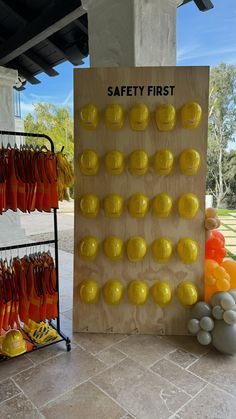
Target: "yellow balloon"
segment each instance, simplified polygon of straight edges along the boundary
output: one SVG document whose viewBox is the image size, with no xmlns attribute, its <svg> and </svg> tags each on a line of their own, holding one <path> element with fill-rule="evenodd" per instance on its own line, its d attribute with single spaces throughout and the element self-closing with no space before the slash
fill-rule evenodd
<svg viewBox="0 0 236 419">
<path fill-rule="evenodd" d="M 175 126 L 176 122 L 176 111 L 173 105 L 171 104 L 163 104 L 159 106 L 158 107 L 156 111 L 155 116 L 155 117 L 157 128 L 161 131 L 168 131 L 172 130 Z"/>
<path fill-rule="evenodd" d="M 161 307 L 163 307 L 167 305 L 171 302 L 172 296 L 172 292 L 171 287 L 168 282 L 163 281 L 159 281 L 155 283 L 154 284 L 151 289 L 151 294 L 154 302 L 160 306 Z"/>
<path fill-rule="evenodd" d="M 106 238 L 104 242 L 104 252 L 107 257 L 108 258 L 113 261 L 116 261 L 122 258 L 123 256 L 123 246 L 124 248 L 123 242 L 119 237 L 115 236 L 110 236 Z"/>
<path fill-rule="evenodd" d="M 107 172 L 111 175 L 120 175 L 124 170 L 124 157 L 123 153 L 118 150 L 112 150 L 108 152 L 107 152 L 105 156 L 105 166 L 107 170 Z"/>
<path fill-rule="evenodd" d="M 150 118 L 150 113 L 148 107 L 144 104 L 135 104 L 131 109 L 129 114 L 130 124 L 132 129 L 136 131 L 143 131 L 147 128 Z"/>
<path fill-rule="evenodd" d="M 170 215 L 172 208 L 173 203 L 172 199 L 170 195 L 166 193 L 160 193 L 153 198 L 152 205 L 152 211 L 153 215 L 159 218 L 166 218 Z"/>
<path fill-rule="evenodd" d="M 198 300 L 198 290 L 195 284 L 191 282 L 186 281 L 180 282 L 177 288 L 177 296 L 180 303 L 185 306 L 191 306 L 195 304 Z"/>
<path fill-rule="evenodd" d="M 99 158 L 97 154 L 94 150 L 85 150 L 80 154 L 79 159 L 79 165 L 81 173 L 85 175 L 94 175 L 97 173 L 99 166 Z"/>
<path fill-rule="evenodd" d="M 91 279 L 84 279 L 79 285 L 79 293 L 81 301 L 86 304 L 93 304 L 97 303 L 99 297 L 100 289 L 98 283 Z"/>
<path fill-rule="evenodd" d="M 145 282 L 144 282 L 140 280 L 132 280 L 128 285 L 127 291 L 129 302 L 130 300 L 131 304 L 138 305 L 142 305 L 146 303 L 148 296 L 149 291 L 148 287 Z"/>
<path fill-rule="evenodd" d="M 83 128 L 89 130 L 94 130 L 96 129 L 98 124 L 99 118 L 98 108 L 93 104 L 89 104 L 82 106 L 82 108 L 80 110 L 80 123 Z"/>
<path fill-rule="evenodd" d="M 112 305 L 116 305 L 120 303 L 122 299 L 124 291 L 124 287 L 122 283 L 121 282 L 117 280 L 111 279 L 106 282 L 103 287 L 103 296 L 106 303 Z"/>
<path fill-rule="evenodd" d="M 105 119 L 106 127 L 114 131 L 118 130 L 122 128 L 124 124 L 124 111 L 121 105 L 117 104 L 111 104 L 107 106 L 105 112 Z"/>
<path fill-rule="evenodd" d="M 131 196 L 128 201 L 128 210 L 132 218 L 143 218 L 146 214 L 148 210 L 148 206 L 149 200 L 147 196 L 141 193 L 136 193 Z"/>
<path fill-rule="evenodd" d="M 147 244 L 145 240 L 142 237 L 138 236 L 133 236 L 128 240 L 127 247 L 127 255 L 130 262 L 137 262 L 142 261 L 145 256 L 147 252 Z"/>
<path fill-rule="evenodd" d="M 149 159 L 147 153 L 143 150 L 139 149 L 132 152 L 129 158 L 129 169 L 132 175 L 141 176 L 145 174 L 147 172 L 149 164 Z"/>
<path fill-rule="evenodd" d="M 177 251 L 179 256 L 183 263 L 190 264 L 195 262 L 198 258 L 199 253 L 199 249 L 198 245 L 196 241 L 190 238 L 183 238 L 179 240 L 177 247 Z"/>
<path fill-rule="evenodd" d="M 186 149 L 181 153 L 179 161 L 180 167 L 181 170 L 184 175 L 190 176 L 194 175 L 198 172 L 200 165 L 201 159 L 200 155 L 198 151 L 194 149 Z"/>
<path fill-rule="evenodd" d="M 188 102 L 182 107 L 181 112 L 181 119 L 182 127 L 185 128 L 190 129 L 194 129 L 198 127 L 201 121 L 202 115 L 202 111 L 201 107 L 198 103 L 194 102 Z"/>
<path fill-rule="evenodd" d="M 152 245 L 152 252 L 154 260 L 155 260 L 159 263 L 167 263 L 170 259 L 172 255 L 172 244 L 170 240 L 164 237 L 161 237 L 161 238 L 154 240 L 153 244 Z"/>
<path fill-rule="evenodd" d="M 92 236 L 86 236 L 80 241 L 79 246 L 79 250 L 80 258 L 84 260 L 91 261 L 97 258 L 99 247 L 99 243 L 96 237 Z"/>
<path fill-rule="evenodd" d="M 121 195 L 115 194 L 109 194 L 104 200 L 104 207 L 105 215 L 110 218 L 119 218 L 122 214 L 123 213 L 124 201 Z"/>
<path fill-rule="evenodd" d="M 92 194 L 86 194 L 82 196 L 80 200 L 80 209 L 83 216 L 89 218 L 95 218 L 98 214 L 100 205 L 99 200 L 99 199 L 96 195 Z"/>
<path fill-rule="evenodd" d="M 193 219 L 197 214 L 200 206 L 198 197 L 195 194 L 191 193 L 186 193 L 182 195 L 178 201 L 178 209 L 180 217 L 187 219 Z"/>
<path fill-rule="evenodd" d="M 162 149 L 157 152 L 154 157 L 154 170 L 160 175 L 168 175 L 171 171 L 173 166 L 174 158 L 173 154 L 172 154 L 171 150 L 167 149 Z"/>
</svg>

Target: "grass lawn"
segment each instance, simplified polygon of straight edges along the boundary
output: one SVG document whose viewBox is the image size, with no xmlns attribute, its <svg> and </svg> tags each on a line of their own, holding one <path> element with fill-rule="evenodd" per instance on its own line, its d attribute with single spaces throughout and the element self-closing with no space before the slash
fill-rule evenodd
<svg viewBox="0 0 236 419">
<path fill-rule="evenodd" d="M 235 213 L 236 215 L 236 210 L 221 209 L 217 209 L 217 215 L 220 216 L 226 216 L 232 214 L 230 213 Z"/>
</svg>

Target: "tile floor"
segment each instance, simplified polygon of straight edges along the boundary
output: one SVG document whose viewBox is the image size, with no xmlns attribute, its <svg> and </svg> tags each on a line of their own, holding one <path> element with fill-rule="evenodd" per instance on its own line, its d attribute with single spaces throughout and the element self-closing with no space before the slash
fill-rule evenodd
<svg viewBox="0 0 236 419">
<path fill-rule="evenodd" d="M 236 357 L 223 356 L 214 351 L 197 344 L 194 337 L 166 337 L 89 334 L 72 334 L 72 271 L 73 255 L 60 250 L 60 255 L 62 330 L 72 338 L 72 351 L 68 354 L 64 344 L 60 343 L 40 351 L 0 364 L 0 418 L 13 418 L 31 419 L 35 418 L 62 419 L 130 419 L 134 418 L 145 419 L 196 419 L 236 419 Z"/>
</svg>

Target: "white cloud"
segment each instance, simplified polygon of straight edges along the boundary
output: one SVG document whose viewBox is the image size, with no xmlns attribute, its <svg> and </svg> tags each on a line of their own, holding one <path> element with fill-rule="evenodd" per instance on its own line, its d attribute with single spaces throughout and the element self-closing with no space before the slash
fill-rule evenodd
<svg viewBox="0 0 236 419">
<path fill-rule="evenodd" d="M 72 107 L 73 103 L 73 91 L 71 88 L 71 90 L 68 94 L 65 99 L 62 103 L 63 106 L 67 106 Z"/>
<path fill-rule="evenodd" d="M 180 62 L 186 60 L 196 59 L 199 58 L 211 56 L 216 56 L 216 57 L 221 55 L 223 57 L 219 57 L 223 62 L 225 59 L 224 55 L 236 53 L 236 47 L 234 46 L 232 47 L 225 48 L 225 47 L 213 49 L 207 49 L 203 50 L 203 49 L 199 47 L 199 49 L 190 48 L 183 48 L 177 55 L 179 63 Z"/>
<path fill-rule="evenodd" d="M 21 110 L 23 114 L 30 113 L 28 112 L 33 112 L 34 108 L 34 104 L 33 103 L 29 103 L 22 101 L 21 102 Z"/>
</svg>

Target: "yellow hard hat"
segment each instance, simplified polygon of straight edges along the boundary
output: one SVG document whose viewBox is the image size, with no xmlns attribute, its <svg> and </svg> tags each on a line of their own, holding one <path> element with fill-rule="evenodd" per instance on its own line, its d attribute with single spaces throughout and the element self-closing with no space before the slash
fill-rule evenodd
<svg viewBox="0 0 236 419">
<path fill-rule="evenodd" d="M 136 305 L 142 305 L 146 303 L 148 296 L 149 291 L 148 287 L 145 282 L 144 282 L 140 280 L 132 280 L 128 285 L 127 292 L 129 301 L 133 304 Z"/>
<path fill-rule="evenodd" d="M 159 239 L 154 240 L 153 244 L 152 245 L 152 250 L 153 258 L 159 263 L 167 263 L 171 257 L 172 255 L 172 244 L 170 240 L 164 237 L 160 237 Z"/>
<path fill-rule="evenodd" d="M 99 199 L 96 195 L 92 194 L 86 194 L 82 196 L 80 200 L 80 208 L 82 215 L 88 218 L 95 218 L 97 215 L 99 211 L 99 205 L 100 207 Z"/>
<path fill-rule="evenodd" d="M 113 261 L 115 261 L 121 259 L 123 256 L 123 246 L 124 248 L 123 242 L 119 237 L 115 236 L 110 236 L 106 238 L 104 242 L 104 252 L 107 257 L 108 258 Z"/>
<path fill-rule="evenodd" d="M 131 173 L 131 174 L 136 175 L 138 176 L 143 175 L 147 172 L 149 163 L 149 161 L 148 154 L 143 150 L 140 149 L 133 151 L 129 157 L 129 169 Z"/>
<path fill-rule="evenodd" d="M 131 128 L 136 131 L 142 131 L 146 129 L 148 125 L 150 117 L 150 113 L 148 107 L 144 104 L 139 103 L 135 105 L 131 108 L 129 116 Z"/>
<path fill-rule="evenodd" d="M 198 151 L 194 149 L 186 149 L 181 153 L 179 162 L 182 173 L 189 176 L 194 175 L 198 172 L 200 165 L 201 159 L 200 155 Z"/>
<path fill-rule="evenodd" d="M 153 198 L 152 205 L 152 211 L 154 216 L 161 218 L 167 218 L 170 214 L 172 207 L 173 204 L 172 199 L 167 193 L 160 193 Z"/>
<path fill-rule="evenodd" d="M 122 283 L 120 281 L 113 279 L 111 279 L 106 282 L 103 287 L 103 295 L 104 299 L 107 304 L 116 305 L 120 303 L 122 299 L 124 291 L 124 287 Z"/>
<path fill-rule="evenodd" d="M 202 115 L 202 111 L 201 107 L 198 103 L 194 102 L 188 102 L 182 107 L 181 112 L 181 121 L 183 128 L 193 129 L 198 127 L 200 123 Z"/>
<path fill-rule="evenodd" d="M 95 259 L 97 257 L 99 248 L 99 243 L 96 237 L 92 236 L 86 236 L 80 241 L 79 245 L 79 249 L 80 257 L 81 259 L 90 261 Z"/>
<path fill-rule="evenodd" d="M 136 193 L 131 196 L 128 201 L 128 210 L 132 218 L 141 218 L 145 216 L 148 210 L 148 206 L 149 200 L 147 196 L 141 193 Z"/>
<path fill-rule="evenodd" d="M 118 130 L 122 128 L 124 124 L 124 111 L 121 105 L 117 104 L 111 104 L 107 106 L 105 112 L 105 119 L 106 127 L 112 130 Z"/>
<path fill-rule="evenodd" d="M 98 124 L 99 118 L 98 112 L 98 108 L 93 104 L 85 104 L 80 110 L 80 123 L 82 127 L 88 130 L 95 130 Z"/>
<path fill-rule="evenodd" d="M 195 194 L 191 193 L 185 193 L 179 198 L 178 203 L 178 208 L 179 214 L 182 218 L 189 219 L 193 219 L 197 214 L 200 206 L 198 197 Z"/>
<path fill-rule="evenodd" d="M 120 175 L 124 170 L 124 157 L 123 153 L 117 150 L 112 150 L 108 152 L 107 152 L 105 156 L 105 166 L 107 170 L 110 175 Z"/>
<path fill-rule="evenodd" d="M 143 237 L 137 236 L 133 236 L 128 240 L 127 247 L 127 254 L 129 261 L 133 262 L 137 262 L 142 261 L 145 256 L 147 252 L 147 244 Z"/>
<path fill-rule="evenodd" d="M 198 258 L 199 253 L 199 249 L 198 245 L 196 241 L 190 238 L 183 238 L 179 240 L 177 247 L 177 251 L 179 256 L 183 263 L 189 264 L 195 262 Z"/>
<path fill-rule="evenodd" d="M 154 157 L 154 169 L 158 174 L 163 175 L 168 175 L 171 171 L 173 166 L 174 158 L 173 154 L 172 154 L 171 150 L 167 149 L 164 149 L 157 151 Z"/>
<path fill-rule="evenodd" d="M 105 215 L 108 217 L 113 218 L 117 218 L 121 216 L 123 212 L 124 205 L 124 201 L 121 195 L 120 195 L 112 193 L 108 195 L 107 195 L 105 199 L 104 200 L 104 207 Z"/>
<path fill-rule="evenodd" d="M 151 289 L 151 294 L 154 302 L 160 306 L 161 307 L 163 307 L 167 305 L 171 302 L 172 296 L 172 292 L 171 287 L 168 282 L 163 281 L 159 281 L 155 283 L 154 284 Z"/>
<path fill-rule="evenodd" d="M 93 304 L 97 303 L 99 297 L 100 289 L 98 283 L 91 279 L 84 279 L 79 285 L 79 293 L 81 301 L 86 304 Z"/>
<path fill-rule="evenodd" d="M 176 111 L 173 105 L 171 104 L 163 104 L 159 106 L 158 107 L 156 111 L 155 116 L 155 117 L 157 128 L 161 131 L 169 131 L 173 129 L 176 123 Z"/>
<path fill-rule="evenodd" d="M 185 306 L 191 306 L 197 302 L 198 300 L 198 290 L 195 284 L 191 282 L 184 281 L 180 283 L 179 284 L 177 288 L 177 296 L 180 303 Z"/>
<path fill-rule="evenodd" d="M 82 152 L 79 157 L 79 164 L 81 173 L 85 175 L 94 175 L 97 173 L 99 166 L 99 158 L 97 154 L 94 150 L 89 150 L 87 149 Z"/>
<path fill-rule="evenodd" d="M 5 333 L 5 334 L 3 338 L 2 345 L 2 353 L 7 356 L 10 357 L 14 357 L 22 354 L 26 352 L 27 350 L 26 342 L 25 341 L 22 334 L 19 330 L 10 330 Z"/>
</svg>

